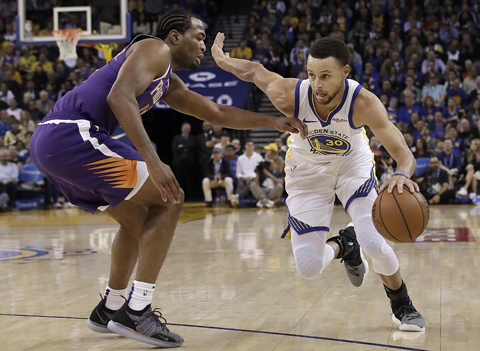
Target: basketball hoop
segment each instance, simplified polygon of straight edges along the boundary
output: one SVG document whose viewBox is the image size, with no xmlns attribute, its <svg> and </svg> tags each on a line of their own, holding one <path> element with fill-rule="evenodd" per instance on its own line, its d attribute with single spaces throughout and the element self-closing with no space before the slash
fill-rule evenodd
<svg viewBox="0 0 480 351">
<path fill-rule="evenodd" d="M 52 32 L 59 48 L 60 54 L 59 58 L 64 61 L 71 60 L 76 60 L 78 57 L 76 51 L 76 47 L 82 33 L 82 29 L 62 29 L 58 30 L 53 30 Z"/>
</svg>

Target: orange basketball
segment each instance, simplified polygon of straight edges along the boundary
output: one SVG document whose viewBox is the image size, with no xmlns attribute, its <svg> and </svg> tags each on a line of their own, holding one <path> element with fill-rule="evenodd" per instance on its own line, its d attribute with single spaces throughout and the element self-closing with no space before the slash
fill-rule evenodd
<svg viewBox="0 0 480 351">
<path fill-rule="evenodd" d="M 398 193 L 396 186 L 390 194 L 386 190 L 381 192 L 375 201 L 372 210 L 372 217 L 374 225 L 377 230 L 384 238 L 394 242 L 412 242 L 423 233 L 428 223 L 429 217 L 429 210 L 428 203 L 422 194 L 417 192 L 411 193 L 408 188 L 404 187 L 402 194 Z"/>
</svg>

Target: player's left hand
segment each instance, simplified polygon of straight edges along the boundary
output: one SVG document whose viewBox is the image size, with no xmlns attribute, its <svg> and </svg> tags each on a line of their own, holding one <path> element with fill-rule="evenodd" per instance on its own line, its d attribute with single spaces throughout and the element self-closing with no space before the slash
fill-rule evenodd
<svg viewBox="0 0 480 351">
<path fill-rule="evenodd" d="M 401 175 L 395 175 L 390 178 L 383 184 L 382 185 L 379 190 L 379 193 L 387 189 L 388 193 L 392 192 L 394 187 L 396 186 L 398 190 L 398 193 L 403 193 L 403 187 L 405 186 L 409 189 L 411 193 L 418 192 L 419 192 L 419 188 L 418 184 L 407 178 Z"/>
<path fill-rule="evenodd" d="M 214 42 L 211 48 L 211 52 L 212 56 L 217 64 L 220 66 L 220 62 L 225 58 L 229 58 L 230 56 L 228 52 L 223 53 L 223 46 L 225 37 L 224 33 L 219 32 L 216 37 Z"/>
<path fill-rule="evenodd" d="M 275 128 L 280 131 L 283 132 L 287 131 L 291 133 L 300 133 L 300 135 L 302 139 L 306 139 L 308 135 L 308 128 L 306 124 L 299 119 L 297 118 L 290 117 L 286 118 L 280 117 L 276 119 L 275 124 Z"/>
</svg>

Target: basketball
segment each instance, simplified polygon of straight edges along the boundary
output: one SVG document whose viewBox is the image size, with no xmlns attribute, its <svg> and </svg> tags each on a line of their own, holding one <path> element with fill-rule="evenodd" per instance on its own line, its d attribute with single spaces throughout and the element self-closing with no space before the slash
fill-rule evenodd
<svg viewBox="0 0 480 351">
<path fill-rule="evenodd" d="M 416 238 L 422 234 L 428 224 L 429 216 L 429 211 L 428 202 L 421 193 L 414 192 L 413 194 L 405 186 L 402 194 L 398 193 L 396 186 L 390 194 L 386 190 L 380 193 L 374 203 L 372 210 L 372 217 L 374 225 L 377 230 L 384 238 L 394 242 L 402 243 L 415 241 Z"/>
</svg>

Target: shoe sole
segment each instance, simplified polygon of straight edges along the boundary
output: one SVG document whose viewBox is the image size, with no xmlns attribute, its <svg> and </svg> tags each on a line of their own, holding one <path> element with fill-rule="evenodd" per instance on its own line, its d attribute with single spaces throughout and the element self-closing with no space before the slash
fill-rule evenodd
<svg viewBox="0 0 480 351">
<path fill-rule="evenodd" d="M 109 321 L 108 325 L 108 329 L 116 333 L 125 337 L 156 346 L 167 348 L 172 348 L 179 347 L 183 344 L 183 340 L 181 343 L 175 343 L 163 341 L 153 338 L 147 336 L 139 333 L 127 327 L 126 327 L 119 323 L 113 321 Z"/>
<path fill-rule="evenodd" d="M 108 326 L 104 326 L 97 323 L 93 322 L 89 319 L 87 319 L 86 324 L 89 329 L 95 332 L 100 333 L 111 333 L 113 332 L 106 327 Z"/>
<path fill-rule="evenodd" d="M 401 331 L 416 332 L 421 332 L 425 331 L 425 327 L 422 328 L 416 325 L 410 324 L 401 324 L 400 319 L 399 321 L 393 313 L 392 315 L 392 319 L 394 323 L 396 323 Z"/>
<path fill-rule="evenodd" d="M 358 287 L 360 287 L 364 284 L 367 279 L 367 278 L 369 271 L 369 265 L 367 261 L 364 256 L 363 251 L 364 250 L 360 249 L 360 253 L 361 259 L 364 265 L 365 269 L 364 278 L 362 282 Z"/>
</svg>

